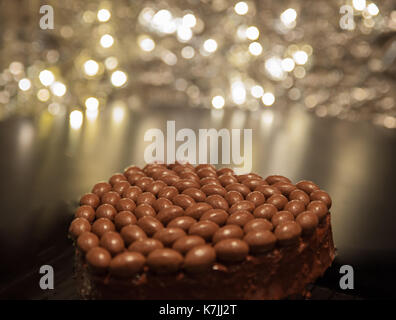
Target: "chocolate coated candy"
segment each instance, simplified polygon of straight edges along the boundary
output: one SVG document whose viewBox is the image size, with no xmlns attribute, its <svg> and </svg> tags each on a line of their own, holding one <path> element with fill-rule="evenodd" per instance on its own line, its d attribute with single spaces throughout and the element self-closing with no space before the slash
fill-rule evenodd
<svg viewBox="0 0 396 320">
<path fill-rule="evenodd" d="M 238 225 L 242 227 L 249 221 L 254 219 L 254 216 L 249 212 L 245 210 L 239 210 L 241 211 L 237 211 L 230 215 L 227 220 L 227 224 L 233 224 Z"/>
<path fill-rule="evenodd" d="M 314 191 L 319 189 L 319 188 L 314 182 L 307 180 L 303 180 L 299 182 L 296 185 L 298 189 L 302 190 L 308 194 L 308 195 Z"/>
<path fill-rule="evenodd" d="M 137 200 L 138 195 L 142 193 L 142 191 L 139 187 L 135 186 L 130 186 L 132 187 L 128 187 L 122 194 L 122 195 L 124 198 L 128 198 L 136 202 Z"/>
<path fill-rule="evenodd" d="M 127 246 L 129 245 L 133 242 L 137 240 L 139 240 L 147 238 L 146 234 L 139 226 L 135 225 L 128 225 L 122 228 L 120 233 Z"/>
<path fill-rule="evenodd" d="M 247 233 L 251 231 L 266 230 L 267 230 L 271 231 L 273 228 L 273 226 L 271 222 L 266 219 L 260 218 L 256 218 L 247 222 L 244 226 L 244 231 Z"/>
<path fill-rule="evenodd" d="M 128 248 L 129 251 L 135 251 L 147 256 L 148 254 L 156 249 L 160 249 L 164 247 L 162 243 L 159 240 L 151 238 L 144 238 L 146 239 L 142 239 L 134 241 Z"/>
<path fill-rule="evenodd" d="M 109 183 L 113 186 L 117 183 L 121 182 L 122 181 L 126 181 L 127 179 L 123 174 L 119 173 L 116 174 L 115 174 L 109 179 Z"/>
<path fill-rule="evenodd" d="M 310 201 L 310 197 L 303 191 L 299 189 L 292 191 L 289 195 L 289 200 L 299 200 L 303 202 L 306 207 L 308 205 Z"/>
<path fill-rule="evenodd" d="M 165 208 L 158 212 L 156 218 L 160 221 L 165 225 L 166 225 L 172 220 L 183 215 L 184 214 L 184 210 L 180 206 L 172 205 L 172 206 Z"/>
<path fill-rule="evenodd" d="M 217 257 L 222 261 L 231 262 L 236 262 L 241 261 L 245 259 L 249 251 L 249 246 L 245 241 L 238 239 L 225 239 L 218 242 L 214 247 L 216 252 Z"/>
<path fill-rule="evenodd" d="M 287 221 L 278 225 L 275 230 L 275 235 L 279 241 L 282 245 L 287 245 L 295 243 L 298 240 L 302 230 L 301 226 L 296 222 L 294 221 Z"/>
<path fill-rule="evenodd" d="M 233 224 L 231 225 L 227 225 L 222 227 L 218 230 L 217 230 L 213 236 L 212 241 L 214 243 L 216 243 L 222 240 L 231 238 L 235 238 L 239 239 L 243 237 L 244 233 L 240 226 L 236 225 L 237 224 Z"/>
<path fill-rule="evenodd" d="M 91 222 L 94 220 L 95 216 L 95 211 L 93 208 L 93 207 L 86 205 L 82 205 L 76 210 L 75 217 L 78 218 L 84 218 L 90 222 Z"/>
<path fill-rule="evenodd" d="M 111 256 L 109 252 L 105 249 L 100 247 L 95 247 L 91 249 L 87 252 L 86 258 L 87 262 L 93 272 L 98 273 L 102 273 L 106 271 L 110 264 L 111 260 Z"/>
<path fill-rule="evenodd" d="M 305 234 L 309 234 L 313 232 L 316 228 L 319 222 L 318 216 L 313 212 L 311 211 L 304 211 L 297 216 L 296 221 L 298 223 L 299 223 L 303 230 L 304 235 Z"/>
<path fill-rule="evenodd" d="M 318 200 L 314 200 L 308 204 L 307 209 L 308 210 L 313 212 L 318 216 L 319 220 L 323 219 L 326 215 L 328 211 L 328 209 L 326 205 L 323 201 Z"/>
<path fill-rule="evenodd" d="M 244 200 L 242 194 L 236 191 L 228 191 L 225 196 L 225 198 L 229 204 L 231 206 L 236 203 L 240 201 Z"/>
<path fill-rule="evenodd" d="M 249 245 L 251 252 L 256 253 L 260 253 L 268 251 L 273 249 L 275 245 L 277 239 L 276 237 L 271 231 L 267 230 L 258 230 L 254 231 L 251 231 L 246 234 L 244 238 L 244 241 Z"/>
<path fill-rule="evenodd" d="M 250 192 L 246 197 L 246 201 L 247 200 L 253 203 L 255 207 L 257 207 L 265 203 L 265 197 L 261 192 L 257 191 L 252 191 L 254 192 Z"/>
<path fill-rule="evenodd" d="M 288 200 L 285 196 L 278 194 L 274 194 L 276 195 L 273 195 L 267 199 L 267 203 L 269 204 L 273 204 L 278 210 L 282 210 L 286 204 L 287 204 Z"/>
<path fill-rule="evenodd" d="M 117 183 L 113 186 L 113 191 L 114 191 L 121 195 L 130 187 L 131 187 L 130 183 L 127 181 L 121 181 Z"/>
<path fill-rule="evenodd" d="M 116 215 L 114 220 L 116 228 L 119 230 L 123 227 L 130 224 L 136 224 L 137 220 L 134 214 L 129 211 L 121 211 Z"/>
<path fill-rule="evenodd" d="M 197 188 L 187 188 L 181 193 L 187 195 L 194 199 L 197 202 L 201 202 L 205 201 L 206 197 L 206 195 L 204 192 Z"/>
<path fill-rule="evenodd" d="M 92 193 L 88 193 L 84 195 L 83 195 L 80 200 L 80 205 L 87 205 L 92 207 L 95 208 L 100 204 L 100 200 L 98 196 L 96 194 Z"/>
<path fill-rule="evenodd" d="M 183 257 L 178 251 L 168 248 L 164 248 L 162 249 L 157 249 L 153 251 L 149 254 L 147 259 L 147 263 L 150 269 L 157 273 L 161 274 L 172 273 L 178 271 L 183 263 Z"/>
<path fill-rule="evenodd" d="M 164 187 L 158 194 L 159 199 L 161 197 L 166 198 L 170 200 L 172 200 L 174 196 L 175 196 L 180 193 L 179 192 L 174 186 L 166 186 L 168 187 Z"/>
<path fill-rule="evenodd" d="M 90 232 L 87 231 L 80 234 L 77 240 L 77 244 L 78 248 L 84 252 L 88 252 L 91 248 L 97 247 L 99 244 L 99 238 L 94 234 Z"/>
<path fill-rule="evenodd" d="M 115 226 L 112 221 L 107 218 L 99 218 L 93 223 L 92 228 L 92 232 L 96 234 L 99 238 L 102 237 L 103 234 L 109 231 L 115 231 Z"/>
<path fill-rule="evenodd" d="M 201 216 L 207 211 L 214 208 L 209 204 L 204 202 L 200 202 L 194 204 L 190 207 L 186 209 L 185 214 L 186 215 L 195 219 L 200 219 Z"/>
<path fill-rule="evenodd" d="M 172 200 L 173 204 L 181 207 L 184 209 L 186 209 L 191 206 L 195 203 L 194 199 L 189 196 L 185 194 L 179 194 L 172 198 Z"/>
<path fill-rule="evenodd" d="M 84 218 L 75 218 L 72 222 L 69 228 L 69 233 L 75 238 L 82 234 L 84 232 L 89 231 L 91 230 L 91 226 L 89 222 Z"/>
<path fill-rule="evenodd" d="M 109 191 L 101 196 L 101 200 L 102 204 L 110 204 L 114 206 L 115 206 L 120 199 L 121 199 L 120 195 L 116 192 L 112 191 Z"/>
<path fill-rule="evenodd" d="M 328 209 L 329 207 L 330 209 L 332 202 L 332 201 L 329 195 L 325 191 L 321 190 L 314 190 L 310 195 L 310 199 L 314 201 L 317 200 L 319 200 L 325 203 Z"/>
<path fill-rule="evenodd" d="M 210 269 L 216 258 L 216 253 L 213 247 L 209 245 L 203 244 L 205 245 L 200 245 L 193 248 L 187 252 L 184 263 L 184 267 L 187 272 L 195 273 L 204 272 Z"/>
<path fill-rule="evenodd" d="M 230 184 L 225 187 L 226 191 L 237 191 L 243 195 L 244 197 L 248 195 L 247 194 L 251 192 L 251 190 L 246 186 L 240 183 L 232 183 L 234 184 Z"/>
<path fill-rule="evenodd" d="M 138 195 L 137 198 L 137 205 L 143 204 L 147 204 L 151 206 L 154 206 L 156 199 L 156 197 L 151 193 L 147 192 L 143 192 L 143 193 Z"/>
<path fill-rule="evenodd" d="M 187 216 L 180 216 L 182 217 L 178 217 L 170 221 L 167 226 L 170 227 L 175 227 L 180 228 L 187 232 L 188 230 L 191 226 L 192 225 L 197 222 L 194 218 Z"/>
<path fill-rule="evenodd" d="M 265 180 L 271 185 L 274 184 L 278 182 L 286 182 L 291 183 L 291 181 L 287 178 L 283 176 L 279 175 L 270 175 L 272 176 L 268 176 Z"/>
<path fill-rule="evenodd" d="M 155 217 L 149 216 L 143 216 L 138 220 L 137 224 L 148 236 L 152 236 L 153 235 L 164 228 L 162 223 L 157 219 Z"/>
<path fill-rule="evenodd" d="M 211 195 L 206 198 L 206 202 L 211 205 L 214 209 L 219 209 L 228 210 L 229 206 L 228 203 L 222 196 L 218 195 Z"/>
<path fill-rule="evenodd" d="M 136 207 L 136 205 L 134 201 L 128 198 L 123 198 L 119 200 L 116 205 L 116 209 L 119 211 L 129 211 L 133 212 L 133 211 Z"/>
<path fill-rule="evenodd" d="M 294 215 L 288 211 L 280 211 L 276 213 L 275 213 L 271 220 L 272 223 L 275 227 L 284 222 L 289 221 L 294 221 Z"/>
<path fill-rule="evenodd" d="M 227 220 L 227 219 L 229 216 L 227 212 L 225 210 L 221 209 L 211 209 L 207 211 L 201 216 L 200 221 L 202 221 L 207 220 L 212 221 L 219 225 L 224 225 Z"/>
<path fill-rule="evenodd" d="M 259 185 L 253 190 L 263 193 L 263 195 L 267 198 L 271 197 L 273 195 L 277 194 L 281 194 L 280 190 L 273 186 L 267 185 Z"/>
<path fill-rule="evenodd" d="M 175 227 L 169 227 L 161 229 L 155 233 L 153 237 L 158 240 L 162 242 L 165 246 L 171 247 L 176 240 L 186 235 L 185 231 L 183 229 Z"/>
<path fill-rule="evenodd" d="M 128 251 L 119 254 L 113 258 L 110 264 L 109 269 L 111 274 L 118 277 L 130 277 L 134 275 L 142 270 L 145 263 L 146 259 L 141 253 L 137 252 L 128 252 Z"/>
<path fill-rule="evenodd" d="M 91 192 L 95 194 L 99 197 L 101 197 L 103 194 L 108 192 L 112 190 L 112 185 L 106 182 L 100 182 L 96 184 L 95 184 Z"/>
<path fill-rule="evenodd" d="M 96 210 L 96 218 L 107 218 L 113 221 L 117 213 L 117 211 L 114 207 L 113 205 L 104 203 L 106 204 L 104 204 L 100 205 Z"/>
<path fill-rule="evenodd" d="M 196 246 L 205 244 L 205 240 L 201 237 L 196 235 L 186 235 L 177 239 L 172 246 L 172 248 L 183 254 L 184 254 L 191 249 Z"/>
<path fill-rule="evenodd" d="M 211 221 L 205 220 L 207 221 L 200 221 L 192 225 L 189 229 L 189 234 L 192 235 L 197 235 L 203 238 L 208 241 L 210 241 L 210 240 L 214 234 L 219 228 L 219 226 L 215 223 Z"/>
<path fill-rule="evenodd" d="M 136 217 L 139 219 L 142 217 L 147 216 L 153 216 L 153 218 L 156 214 L 156 213 L 152 206 L 148 204 L 144 203 L 141 203 L 143 204 L 138 205 L 134 211 Z"/>
<path fill-rule="evenodd" d="M 257 218 L 264 218 L 270 220 L 274 214 L 278 211 L 276 207 L 272 204 L 265 203 L 265 204 L 259 206 L 253 211 L 253 215 Z"/>
<path fill-rule="evenodd" d="M 305 211 L 305 203 L 300 200 L 291 200 L 284 206 L 284 210 L 289 212 L 296 216 L 302 212 Z"/>
<path fill-rule="evenodd" d="M 113 255 L 117 254 L 123 251 L 125 247 L 124 242 L 124 241 L 118 232 L 111 231 L 104 233 L 100 240 L 100 246 L 106 249 Z"/>
<path fill-rule="evenodd" d="M 254 208 L 255 210 L 255 206 L 252 201 L 242 200 L 232 205 L 229 211 L 230 215 L 231 214 L 235 212 L 243 210 L 253 212 Z"/>
</svg>

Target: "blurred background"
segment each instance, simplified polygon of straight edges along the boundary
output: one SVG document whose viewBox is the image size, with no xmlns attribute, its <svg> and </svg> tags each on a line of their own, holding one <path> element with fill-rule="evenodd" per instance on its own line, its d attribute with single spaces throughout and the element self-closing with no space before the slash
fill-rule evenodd
<svg viewBox="0 0 396 320">
<path fill-rule="evenodd" d="M 176 130 L 184 128 L 253 129 L 253 171 L 263 175 L 284 174 L 296 182 L 302 179 L 312 179 L 333 197 L 333 230 L 338 253 L 335 265 L 323 279 L 323 286 L 338 290 L 339 266 L 347 263 L 355 268 L 355 290 L 345 293 L 365 298 L 394 297 L 396 240 L 394 193 L 396 172 L 396 93 L 394 89 L 396 64 L 396 3 L 392 1 L 337 0 L 279 1 L 174 0 L 160 1 L 75 1 L 1 0 L 0 5 L 0 226 L 1 283 L 0 298 L 43 298 L 38 288 L 38 268 L 43 264 L 55 264 L 56 294 L 45 298 L 73 298 L 71 279 L 73 252 L 67 236 L 67 228 L 80 195 L 89 191 L 94 184 L 131 164 L 144 165 L 144 133 L 151 128 L 166 130 L 166 120 L 176 120 Z M 39 13 L 42 5 L 53 6 L 54 29 L 40 29 L 40 21 L 47 12 Z"/>
</svg>

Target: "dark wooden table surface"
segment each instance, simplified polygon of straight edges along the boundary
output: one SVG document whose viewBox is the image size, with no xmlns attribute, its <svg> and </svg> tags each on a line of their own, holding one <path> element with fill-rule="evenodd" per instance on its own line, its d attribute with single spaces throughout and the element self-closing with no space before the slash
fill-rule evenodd
<svg viewBox="0 0 396 320">
<path fill-rule="evenodd" d="M 238 110 L 227 110 L 222 113 L 198 109 L 164 107 L 120 113 L 110 109 L 103 111 L 96 121 L 85 121 L 80 129 L 71 129 L 67 116 L 53 116 L 46 114 L 36 118 L 14 117 L 0 122 L 0 270 L 0 298 L 61 299 L 78 298 L 72 276 L 73 254 L 67 231 L 75 205 L 80 195 L 90 190 L 92 185 L 131 164 L 144 165 L 143 151 L 149 143 L 143 141 L 146 129 L 159 128 L 166 132 L 166 120 L 176 120 L 176 130 L 183 128 L 253 128 L 253 171 L 263 175 L 282 174 L 296 181 L 303 179 L 314 180 L 333 197 L 332 220 L 335 243 L 338 249 L 335 264 L 318 283 L 313 292 L 323 292 L 317 297 L 395 298 L 396 276 L 394 272 L 396 264 L 396 187 L 396 132 L 376 127 L 370 124 L 318 118 L 297 107 L 285 110 L 245 112 Z M 339 265 L 351 264 L 355 272 L 355 290 L 341 292 L 339 288 Z M 55 290 L 44 292 L 39 289 L 39 267 L 44 264 L 53 265 L 55 273 Z"/>
</svg>

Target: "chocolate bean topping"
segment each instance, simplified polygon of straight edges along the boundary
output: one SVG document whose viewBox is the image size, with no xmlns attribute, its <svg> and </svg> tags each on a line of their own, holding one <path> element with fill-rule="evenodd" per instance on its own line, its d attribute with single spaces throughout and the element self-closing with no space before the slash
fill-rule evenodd
<svg viewBox="0 0 396 320">
<path fill-rule="evenodd" d="M 100 203 L 100 199 L 99 198 L 96 194 L 92 193 L 88 193 L 84 195 L 83 195 L 80 200 L 80 205 L 86 205 L 90 206 L 94 208 L 97 208 Z"/>
<path fill-rule="evenodd" d="M 228 210 L 229 208 L 228 202 L 222 197 L 219 195 L 211 195 L 206 198 L 206 202 L 211 205 L 214 209 L 219 209 Z"/>
<path fill-rule="evenodd" d="M 227 225 L 222 227 L 214 233 L 212 240 L 213 243 L 216 243 L 222 240 L 231 238 L 235 238 L 239 239 L 243 237 L 244 233 L 240 226 L 239 225 L 231 224 L 232 225 Z"/>
<path fill-rule="evenodd" d="M 189 232 L 187 232 L 191 235 L 197 235 L 203 238 L 208 241 L 210 241 L 210 240 L 214 234 L 219 228 L 217 224 L 212 221 L 204 220 L 206 221 L 200 221 L 194 224 L 189 228 Z"/>
<path fill-rule="evenodd" d="M 175 227 L 167 227 L 156 232 L 153 237 L 158 240 L 162 242 L 164 246 L 171 247 L 175 241 L 181 237 L 186 235 L 185 231 L 183 229 Z"/>
<path fill-rule="evenodd" d="M 308 210 L 313 212 L 318 216 L 319 220 L 322 220 L 326 215 L 328 211 L 328 209 L 326 205 L 323 201 L 319 200 L 314 200 L 308 204 L 307 209 Z"/>
<path fill-rule="evenodd" d="M 280 181 L 272 185 L 273 186 L 277 188 L 283 195 L 287 196 L 293 191 L 297 189 L 298 188 L 294 185 L 290 183 Z"/>
<path fill-rule="evenodd" d="M 127 179 L 123 174 L 119 173 L 116 174 L 115 174 L 109 179 L 109 183 L 113 186 L 117 183 L 121 182 L 122 181 L 126 181 Z"/>
<path fill-rule="evenodd" d="M 205 177 L 200 180 L 200 184 L 201 186 L 208 185 L 216 185 L 221 186 L 221 184 L 217 178 L 211 177 Z"/>
<path fill-rule="evenodd" d="M 209 220 L 207 221 L 212 221 L 219 225 L 223 225 L 227 220 L 228 216 L 229 217 L 228 213 L 224 210 L 222 209 L 211 209 L 207 211 L 201 216 L 200 221 Z"/>
<path fill-rule="evenodd" d="M 139 204 L 134 211 L 136 218 L 139 219 L 142 217 L 147 216 L 155 216 L 156 214 L 156 213 L 152 206 L 146 203 L 141 203 L 143 204 Z"/>
<path fill-rule="evenodd" d="M 112 221 L 107 218 L 98 218 L 92 225 L 92 232 L 96 234 L 99 238 L 105 233 L 109 231 L 115 231 L 115 226 Z"/>
<path fill-rule="evenodd" d="M 203 186 L 202 185 L 201 190 L 207 195 L 205 196 L 215 195 L 219 195 L 223 197 L 225 196 L 226 192 L 226 191 L 222 186 L 211 184 L 207 184 Z"/>
<path fill-rule="evenodd" d="M 182 179 L 178 181 L 173 185 L 178 189 L 179 193 L 180 192 L 184 191 L 185 189 L 192 188 L 200 188 L 200 185 L 197 181 L 185 179 Z"/>
<path fill-rule="evenodd" d="M 291 213 L 287 211 L 280 211 L 276 213 L 275 213 L 272 218 L 271 221 L 272 223 L 275 227 L 284 222 L 289 221 L 294 221 L 294 215 Z"/>
<path fill-rule="evenodd" d="M 131 187 L 130 183 L 127 181 L 119 181 L 121 182 L 117 182 L 113 187 L 113 191 L 114 191 L 121 195 L 130 187 Z"/>
<path fill-rule="evenodd" d="M 151 193 L 147 192 L 143 192 L 137 196 L 137 205 L 143 204 L 147 204 L 153 207 L 156 201 L 156 197 Z"/>
<path fill-rule="evenodd" d="M 218 176 L 225 175 L 233 175 L 234 173 L 234 171 L 230 168 L 222 168 L 218 170 L 217 169 L 217 174 Z"/>
<path fill-rule="evenodd" d="M 228 191 L 225 196 L 225 198 L 229 204 L 231 206 L 236 203 L 240 201 L 244 200 L 244 198 L 241 193 L 240 193 L 236 191 Z"/>
<path fill-rule="evenodd" d="M 218 179 L 222 186 L 225 187 L 228 185 L 238 183 L 237 179 L 232 175 L 225 174 L 220 176 L 219 177 Z"/>
<path fill-rule="evenodd" d="M 175 227 L 180 228 L 187 232 L 191 226 L 192 225 L 197 222 L 194 218 L 187 216 L 180 216 L 170 221 L 167 226 L 170 227 Z"/>
<path fill-rule="evenodd" d="M 278 194 L 274 194 L 276 195 L 273 195 L 267 199 L 267 203 L 269 204 L 273 204 L 278 210 L 282 210 L 286 204 L 287 204 L 288 200 L 285 196 Z"/>
<path fill-rule="evenodd" d="M 164 182 L 159 180 L 151 183 L 145 188 L 145 191 L 152 193 L 155 195 L 158 195 L 161 190 L 168 185 Z"/>
<path fill-rule="evenodd" d="M 296 184 L 296 187 L 301 190 L 302 190 L 308 194 L 308 195 L 314 191 L 319 189 L 319 188 L 316 184 L 311 181 L 307 180 L 302 180 Z"/>
<path fill-rule="evenodd" d="M 256 187 L 260 185 L 268 185 L 268 184 L 265 180 L 252 178 L 253 179 L 248 179 L 250 178 L 246 179 L 241 183 L 243 184 L 249 188 L 251 190 L 255 190 Z"/>
<path fill-rule="evenodd" d="M 151 252 L 155 250 L 156 249 L 160 249 L 164 247 L 162 243 L 159 240 L 151 238 L 144 238 L 146 239 L 137 240 L 132 243 L 128 248 L 129 251 L 133 251 L 138 252 L 146 256 Z"/>
<path fill-rule="evenodd" d="M 129 187 L 123 192 L 122 197 L 131 199 L 132 200 L 136 203 L 138 195 L 142 193 L 142 191 L 139 187 L 135 186 L 130 186 L 132 187 Z"/>
<path fill-rule="evenodd" d="M 118 232 L 110 231 L 103 234 L 100 240 L 100 246 L 106 249 L 113 255 L 117 254 L 121 252 L 125 249 L 124 241 Z"/>
<path fill-rule="evenodd" d="M 300 200 L 291 200 L 284 206 L 284 210 L 289 212 L 296 216 L 305 210 L 305 203 Z"/>
<path fill-rule="evenodd" d="M 204 213 L 205 212 L 213 208 L 210 204 L 202 202 L 200 202 L 194 204 L 188 208 L 187 208 L 185 212 L 186 216 L 188 216 L 198 220 Z"/>
<path fill-rule="evenodd" d="M 100 182 L 96 184 L 95 184 L 91 192 L 95 194 L 99 197 L 101 197 L 103 194 L 108 192 L 112 190 L 112 185 L 106 182 Z"/>
<path fill-rule="evenodd" d="M 186 209 L 191 206 L 195 203 L 194 199 L 187 195 L 183 194 L 177 194 L 172 200 L 173 204 L 174 204 L 183 208 L 184 209 Z"/>
<path fill-rule="evenodd" d="M 136 224 L 137 220 L 136 216 L 131 212 L 129 211 L 121 211 L 115 216 L 114 220 L 117 230 L 121 230 L 122 228 L 123 227 L 130 224 Z"/>
<path fill-rule="evenodd" d="M 275 229 L 275 235 L 279 241 L 281 245 L 289 245 L 295 243 L 298 239 L 301 233 L 302 229 L 300 225 L 297 222 L 293 221 L 286 221 L 278 225 Z"/>
<path fill-rule="evenodd" d="M 152 236 L 153 235 L 164 228 L 162 223 L 159 220 L 152 216 L 143 216 L 138 220 L 137 224 L 148 236 Z"/>
<path fill-rule="evenodd" d="M 176 250 L 182 254 L 184 254 L 191 249 L 196 246 L 205 244 L 205 240 L 201 237 L 196 235 L 186 235 L 177 239 L 174 243 L 172 247 L 172 248 Z"/>
<path fill-rule="evenodd" d="M 94 247 L 89 250 L 86 256 L 86 259 L 88 264 L 93 272 L 98 273 L 102 273 L 106 271 L 110 264 L 111 260 L 111 256 L 109 252 L 105 249 L 100 247 Z"/>
<path fill-rule="evenodd" d="M 135 225 L 127 225 L 122 228 L 120 233 L 127 246 L 128 246 L 133 242 L 137 240 L 139 240 L 147 238 L 146 234 L 139 226 Z"/>
<path fill-rule="evenodd" d="M 142 177 L 142 178 L 137 181 L 136 181 L 135 185 L 142 189 L 145 193 L 146 192 L 148 191 L 148 187 L 154 182 L 153 178 L 149 177 Z"/>
<path fill-rule="evenodd" d="M 161 249 L 157 249 L 153 251 L 149 254 L 147 259 L 147 263 L 151 270 L 155 272 L 160 274 L 173 273 L 179 270 L 183 263 L 183 256 L 177 251 L 172 249 L 166 248 Z"/>
<path fill-rule="evenodd" d="M 146 259 L 141 253 L 137 252 L 128 252 L 128 251 L 119 254 L 113 258 L 110 264 L 109 269 L 111 274 L 118 277 L 130 277 L 139 272 L 143 269 Z"/>
<path fill-rule="evenodd" d="M 159 221 L 160 221 L 165 225 L 166 225 L 172 220 L 183 215 L 184 214 L 184 210 L 180 206 L 172 205 L 172 206 L 165 208 L 161 209 L 158 213 L 156 217 Z"/>
<path fill-rule="evenodd" d="M 303 191 L 299 189 L 297 189 L 293 191 L 289 194 L 289 200 L 299 200 L 303 202 L 306 207 L 308 205 L 310 201 L 310 197 Z"/>
<path fill-rule="evenodd" d="M 113 205 L 104 203 L 106 204 L 104 204 L 100 205 L 96 210 L 96 217 L 99 218 L 107 218 L 113 221 L 117 213 L 117 211 L 114 207 Z"/>
<path fill-rule="evenodd" d="M 272 196 L 273 195 L 277 194 L 281 194 L 280 190 L 273 186 L 267 185 L 259 185 L 253 190 L 255 191 L 262 192 L 266 199 Z"/>
<path fill-rule="evenodd" d="M 197 175 L 201 178 L 210 177 L 216 177 L 217 175 L 216 171 L 212 169 L 208 168 L 203 168 L 197 171 L 196 170 Z"/>
<path fill-rule="evenodd" d="M 174 186 L 166 186 L 168 187 L 164 187 L 158 194 L 159 199 L 161 197 L 166 198 L 170 200 L 172 200 L 174 196 L 175 196 L 180 193 L 178 191 Z"/>
<path fill-rule="evenodd" d="M 225 187 L 226 191 L 237 191 L 241 193 L 244 197 L 248 195 L 247 194 L 251 192 L 251 190 L 246 186 L 240 183 L 232 183 L 234 184 L 230 184 Z"/>
<path fill-rule="evenodd" d="M 261 192 L 257 191 L 252 191 L 254 192 L 250 192 L 246 197 L 246 201 L 247 200 L 253 203 L 255 207 L 257 207 L 265 203 L 265 197 Z"/>
<path fill-rule="evenodd" d="M 318 217 L 314 212 L 310 211 L 304 211 L 297 216 L 296 221 L 298 223 L 299 223 L 302 229 L 304 234 L 310 234 L 314 231 L 317 226 L 319 222 L 319 218 Z"/>
<path fill-rule="evenodd" d="M 166 198 L 161 198 L 157 199 L 153 206 L 156 212 L 158 212 L 163 209 L 169 207 L 173 205 L 172 201 Z"/>
<path fill-rule="evenodd" d="M 84 252 L 88 252 L 91 248 L 97 247 L 99 244 L 99 238 L 93 233 L 86 231 L 82 233 L 78 236 L 77 243 L 78 248 Z"/>
<path fill-rule="evenodd" d="M 181 193 L 189 196 L 197 202 L 201 202 L 205 201 L 206 197 L 206 195 L 204 192 L 197 188 L 187 188 Z"/>
<path fill-rule="evenodd" d="M 244 229 L 245 233 L 251 232 L 252 231 L 267 230 L 271 231 L 273 228 L 273 226 L 271 222 L 266 219 L 260 218 L 256 218 L 249 221 L 244 225 Z"/>
<path fill-rule="evenodd" d="M 238 239 L 234 239 L 225 239 L 218 242 L 214 247 L 216 252 L 217 257 L 222 261 L 231 262 L 236 262 L 241 261 L 245 259 L 249 251 L 249 246 L 245 241 Z"/>
<path fill-rule="evenodd" d="M 246 234 L 244 238 L 244 240 L 249 246 L 251 252 L 256 253 L 260 253 L 268 251 L 273 249 L 277 240 L 276 236 L 270 231 L 268 230 L 254 230 L 256 231 L 251 231 Z"/>
<path fill-rule="evenodd" d="M 329 195 L 325 191 L 321 190 L 314 190 L 310 195 L 310 199 L 314 201 L 317 200 L 324 202 L 326 204 L 327 208 L 330 208 L 332 203 L 332 201 Z"/>
<path fill-rule="evenodd" d="M 132 212 L 136 207 L 136 205 L 134 201 L 128 198 L 123 198 L 119 200 L 116 205 L 116 209 L 119 211 L 130 211 Z"/>
<path fill-rule="evenodd" d="M 246 200 L 241 200 L 231 206 L 229 213 L 231 214 L 235 212 L 243 210 L 253 212 L 254 208 L 255 210 L 255 204 L 254 206 L 253 202 Z"/>
<path fill-rule="evenodd" d="M 271 185 L 274 184 L 278 182 L 286 182 L 291 183 L 291 181 L 287 178 L 283 176 L 279 175 L 270 175 L 272 176 L 268 176 L 265 180 Z"/>
<path fill-rule="evenodd" d="M 276 207 L 272 204 L 265 203 L 265 204 L 259 206 L 253 211 L 253 215 L 257 218 L 264 218 L 270 220 L 274 214 L 278 211 Z"/>
<path fill-rule="evenodd" d="M 134 173 L 129 174 L 127 178 L 129 183 L 132 185 L 136 185 L 134 184 L 140 179 L 146 176 L 145 175 L 143 172 L 136 172 Z"/>
<path fill-rule="evenodd" d="M 117 202 L 121 199 L 121 197 L 118 193 L 113 191 L 109 191 L 101 196 L 101 203 L 104 204 L 112 204 L 110 205 L 116 206 Z"/>
<path fill-rule="evenodd" d="M 242 227 L 249 221 L 254 219 L 254 217 L 249 211 L 243 210 L 238 210 L 240 211 L 236 211 L 229 216 L 227 220 L 227 224 L 234 224 L 238 225 Z"/>
<path fill-rule="evenodd" d="M 69 228 L 69 232 L 72 236 L 72 237 L 76 238 L 84 232 L 89 231 L 91 230 L 91 226 L 88 220 L 84 218 L 75 218 L 71 223 Z"/>
<path fill-rule="evenodd" d="M 84 218 L 90 222 L 91 222 L 94 220 L 95 216 L 95 211 L 93 208 L 93 207 L 87 205 L 83 205 L 77 208 L 75 215 L 76 218 Z"/>
<path fill-rule="evenodd" d="M 184 267 L 187 272 L 196 273 L 204 272 L 210 269 L 216 258 L 216 251 L 212 246 L 204 244 L 205 245 L 200 245 L 196 246 L 188 251 L 186 255 L 184 263 Z"/>
</svg>

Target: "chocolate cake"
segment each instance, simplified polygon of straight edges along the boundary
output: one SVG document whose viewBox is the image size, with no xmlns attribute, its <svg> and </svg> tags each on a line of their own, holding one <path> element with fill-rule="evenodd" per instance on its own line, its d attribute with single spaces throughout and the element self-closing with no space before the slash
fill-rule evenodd
<svg viewBox="0 0 396 320">
<path fill-rule="evenodd" d="M 301 181 L 294 184 L 285 176 L 271 175 L 264 179 L 256 173 L 237 175 L 229 168 L 217 169 L 209 164 L 194 166 L 190 164 L 147 164 L 143 169 L 133 166 L 111 177 L 108 182 L 98 182 L 91 192 L 82 196 L 69 230 L 76 246 L 76 274 L 81 284 L 80 292 L 84 298 L 107 299 L 280 299 L 305 295 L 307 286 L 323 274 L 333 261 L 335 250 L 333 244 L 330 217 L 331 198 L 312 181 Z"/>
</svg>

